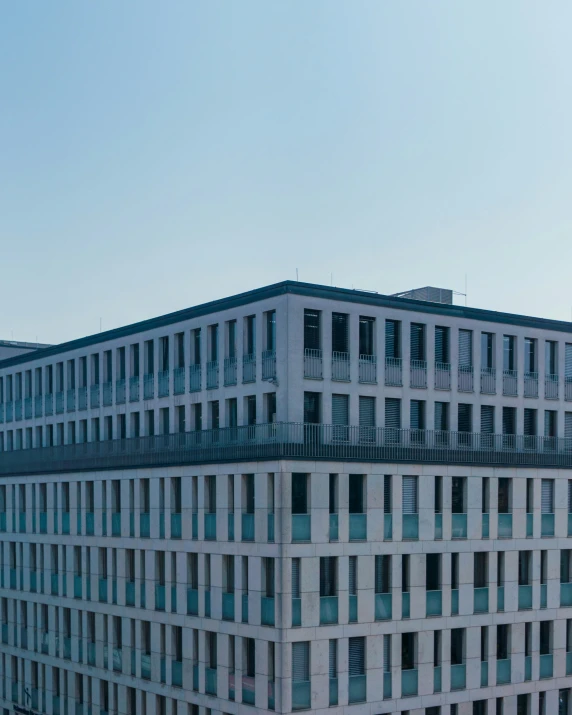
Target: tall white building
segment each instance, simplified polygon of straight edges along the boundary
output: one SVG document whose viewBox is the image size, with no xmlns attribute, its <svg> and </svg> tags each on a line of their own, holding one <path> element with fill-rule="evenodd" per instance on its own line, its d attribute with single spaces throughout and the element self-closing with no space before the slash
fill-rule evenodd
<svg viewBox="0 0 572 715">
<path fill-rule="evenodd" d="M 417 291 L 400 298 L 289 281 L 123 328 L 4 359 L 0 366 L 0 711 L 64 715 L 202 715 L 309 710 L 319 713 L 454 715 L 572 715 L 572 324 L 454 306 L 447 292 Z"/>
</svg>

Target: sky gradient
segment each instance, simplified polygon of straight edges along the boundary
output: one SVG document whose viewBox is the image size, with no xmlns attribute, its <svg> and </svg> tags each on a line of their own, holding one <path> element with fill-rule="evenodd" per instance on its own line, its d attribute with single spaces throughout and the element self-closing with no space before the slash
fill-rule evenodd
<svg viewBox="0 0 572 715">
<path fill-rule="evenodd" d="M 547 4 L 526 0 L 481 3 L 360 0 L 236 0 L 121 0 L 58 0 L 54 2 L 7 0 L 0 9 L 0 338 L 62 342 L 107 329 L 296 276 L 305 281 L 390 293 L 429 284 L 463 291 L 467 273 L 469 306 L 571 320 L 572 308 L 572 4 L 559 0 Z"/>
</svg>

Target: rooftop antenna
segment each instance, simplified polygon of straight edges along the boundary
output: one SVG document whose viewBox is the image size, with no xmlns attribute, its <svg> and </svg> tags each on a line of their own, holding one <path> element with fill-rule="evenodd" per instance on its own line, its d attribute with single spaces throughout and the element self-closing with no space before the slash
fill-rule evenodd
<svg viewBox="0 0 572 715">
<path fill-rule="evenodd" d="M 100 316 L 100 334 L 102 331 L 102 319 Z"/>
<path fill-rule="evenodd" d="M 465 308 L 467 305 L 467 273 L 465 273 Z"/>
<path fill-rule="evenodd" d="M 333 273 L 331 273 L 331 286 L 333 286 Z"/>
<path fill-rule="evenodd" d="M 296 268 L 296 280 L 299 281 L 298 272 L 298 268 Z"/>
</svg>

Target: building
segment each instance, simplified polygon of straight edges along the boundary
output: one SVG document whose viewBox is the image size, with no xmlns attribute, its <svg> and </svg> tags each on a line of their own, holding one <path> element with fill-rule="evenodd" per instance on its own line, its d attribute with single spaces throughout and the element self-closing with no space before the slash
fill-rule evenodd
<svg viewBox="0 0 572 715">
<path fill-rule="evenodd" d="M 318 713 L 441 715 L 571 715 L 572 653 L 572 324 L 411 299 L 288 281 L 144 322 L 0 361 L 0 696 L 4 714 L 29 711 L 61 715 L 210 715 L 310 709 Z"/>
</svg>

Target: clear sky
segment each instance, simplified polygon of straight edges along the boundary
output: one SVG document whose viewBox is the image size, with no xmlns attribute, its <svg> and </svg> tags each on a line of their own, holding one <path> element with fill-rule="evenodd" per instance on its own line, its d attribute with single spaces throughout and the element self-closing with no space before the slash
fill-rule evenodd
<svg viewBox="0 0 572 715">
<path fill-rule="evenodd" d="M 473 2 L 454 0 L 120 0 L 3 0 L 0 11 L 0 337 L 55 342 L 78 337 L 106 329 L 296 276 L 305 281 L 391 292 L 429 284 L 462 290 L 468 273 L 468 305 L 570 320 L 572 307 L 572 4 L 567 0 L 513 0 Z"/>
</svg>

